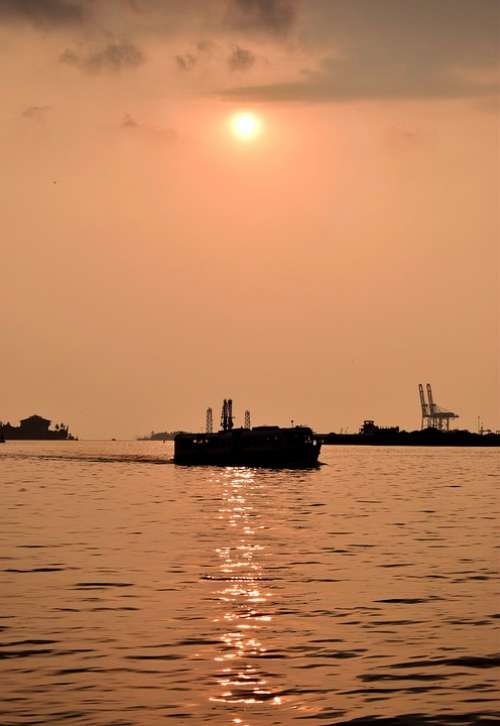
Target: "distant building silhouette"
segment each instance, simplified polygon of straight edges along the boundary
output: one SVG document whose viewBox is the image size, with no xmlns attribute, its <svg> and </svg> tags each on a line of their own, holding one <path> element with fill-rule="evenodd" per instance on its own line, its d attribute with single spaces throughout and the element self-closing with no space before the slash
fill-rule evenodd
<svg viewBox="0 0 500 726">
<path fill-rule="evenodd" d="M 359 431 L 360 435 L 369 436 L 373 436 L 381 434 L 388 436 L 398 434 L 400 430 L 398 426 L 390 427 L 380 427 L 374 423 L 374 420 L 368 420 L 367 418 L 364 422 Z"/>
<path fill-rule="evenodd" d="M 20 426 L 16 427 L 8 423 L 1 425 L 4 438 L 7 440 L 11 439 L 16 440 L 65 440 L 74 438 L 69 432 L 69 428 L 63 424 L 56 424 L 55 429 L 50 429 L 51 421 L 38 415 L 33 415 L 20 421 Z"/>
</svg>

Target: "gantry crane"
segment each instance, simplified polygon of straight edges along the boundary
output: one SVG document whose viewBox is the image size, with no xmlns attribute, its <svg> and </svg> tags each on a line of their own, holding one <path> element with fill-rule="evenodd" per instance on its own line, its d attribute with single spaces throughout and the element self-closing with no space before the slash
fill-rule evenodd
<svg viewBox="0 0 500 726">
<path fill-rule="evenodd" d="M 420 400 L 422 416 L 421 419 L 421 429 L 423 429 L 425 421 L 429 418 L 430 413 L 428 405 L 425 399 L 424 389 L 422 384 L 418 384 Z"/>
<path fill-rule="evenodd" d="M 418 385 L 422 416 L 421 421 L 421 428 L 427 427 L 436 428 L 440 430 L 449 430 L 450 419 L 454 419 L 460 416 L 455 413 L 439 407 L 434 401 L 431 386 L 428 382 L 426 385 L 428 402 L 425 399 L 423 384 Z"/>
<path fill-rule="evenodd" d="M 221 427 L 223 431 L 228 431 L 232 430 L 233 426 L 232 401 L 232 399 L 224 399 L 221 414 Z"/>
<path fill-rule="evenodd" d="M 208 407 L 206 413 L 206 433 L 213 433 L 213 412 L 211 407 Z"/>
</svg>

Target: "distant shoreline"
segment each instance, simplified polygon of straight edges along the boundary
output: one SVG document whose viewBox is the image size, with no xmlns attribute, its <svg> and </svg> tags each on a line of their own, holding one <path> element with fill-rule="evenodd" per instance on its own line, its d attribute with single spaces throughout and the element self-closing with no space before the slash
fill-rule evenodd
<svg viewBox="0 0 500 726">
<path fill-rule="evenodd" d="M 360 433 L 354 434 L 341 434 L 331 433 L 319 435 L 323 445 L 398 446 L 463 447 L 500 447 L 500 434 L 494 433 L 474 433 L 466 430 L 450 431 L 442 431 L 430 428 L 412 432 L 400 431 L 375 432 L 371 434 Z"/>
</svg>

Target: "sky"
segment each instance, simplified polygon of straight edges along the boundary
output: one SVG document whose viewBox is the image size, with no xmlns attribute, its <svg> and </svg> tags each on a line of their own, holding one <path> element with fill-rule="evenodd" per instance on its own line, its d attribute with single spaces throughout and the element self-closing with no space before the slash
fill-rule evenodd
<svg viewBox="0 0 500 726">
<path fill-rule="evenodd" d="M 436 403 L 461 415 L 456 426 L 477 430 L 478 416 L 487 428 L 500 428 L 500 124 L 500 4 L 495 0 L 79 0 L 0 0 L 0 210 L 0 285 L 2 290 L 0 420 L 13 422 L 35 413 L 65 424 L 80 438 L 131 438 L 156 430 L 201 430 L 208 405 L 218 419 L 222 398 L 232 397 L 238 426 L 249 408 L 253 424 L 305 423 L 320 431 L 357 430 L 365 418 L 413 430 L 421 425 L 417 383 L 432 383 Z M 246 141 L 232 134 L 231 119 L 241 111 L 255 114 L 260 132 Z"/>
</svg>

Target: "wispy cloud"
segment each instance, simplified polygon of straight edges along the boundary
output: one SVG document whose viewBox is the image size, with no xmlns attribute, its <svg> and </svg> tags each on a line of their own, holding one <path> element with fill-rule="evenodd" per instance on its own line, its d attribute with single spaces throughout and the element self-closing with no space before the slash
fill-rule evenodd
<svg viewBox="0 0 500 726">
<path fill-rule="evenodd" d="M 36 105 L 32 105 L 23 110 L 21 117 L 32 120 L 40 121 L 44 119 L 47 113 L 51 107 L 47 105 L 42 106 Z"/>
<path fill-rule="evenodd" d="M 230 100 L 261 102 L 300 102 L 313 103 L 344 102 L 356 100 L 423 99 L 450 99 L 487 96 L 500 92 L 500 82 L 485 82 L 473 81 L 452 74 L 432 73 L 414 75 L 404 72 L 393 75 L 367 68 L 365 73 L 344 63 L 334 70 L 308 74 L 302 79 L 297 81 L 232 87 L 215 94 Z"/>
<path fill-rule="evenodd" d="M 249 50 L 235 45 L 227 61 L 231 71 L 242 71 L 247 70 L 253 66 L 256 60 L 256 56 Z"/>
<path fill-rule="evenodd" d="M 175 56 L 176 63 L 179 70 L 184 71 L 191 71 L 196 64 L 198 59 L 194 54 L 190 53 L 186 53 L 184 54 L 180 54 Z"/>
<path fill-rule="evenodd" d="M 123 117 L 122 124 L 121 123 L 122 128 L 138 128 L 139 124 L 129 113 L 125 113 Z"/>
<path fill-rule="evenodd" d="M 85 72 L 96 73 L 103 71 L 120 71 L 129 68 L 135 68 L 145 62 L 145 57 L 141 49 L 131 42 L 113 42 L 109 43 L 100 49 L 83 53 L 79 53 L 71 49 L 67 49 L 60 55 L 60 62 L 74 66 Z"/>
<path fill-rule="evenodd" d="M 177 139 L 177 134 L 175 130 L 170 128 L 159 127 L 145 123 L 139 121 L 129 113 L 125 113 L 122 119 L 121 128 L 126 131 L 145 140 L 163 144 L 168 143 L 174 143 Z"/>
</svg>

